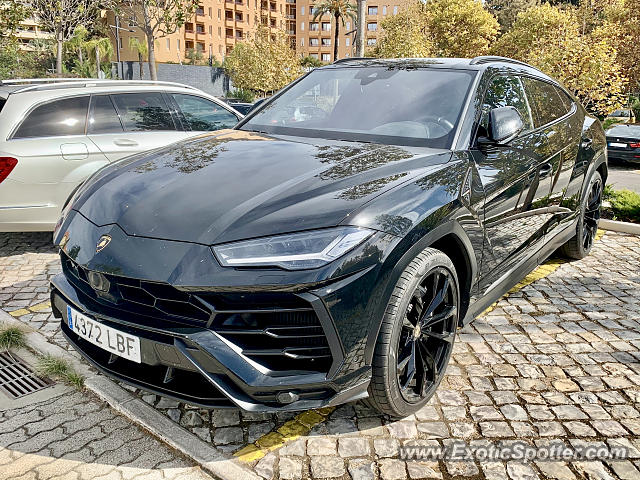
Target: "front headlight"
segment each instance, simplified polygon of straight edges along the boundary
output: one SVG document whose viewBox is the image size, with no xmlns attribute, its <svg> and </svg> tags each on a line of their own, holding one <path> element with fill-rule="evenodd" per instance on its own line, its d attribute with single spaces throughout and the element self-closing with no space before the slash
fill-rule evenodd
<svg viewBox="0 0 640 480">
<path fill-rule="evenodd" d="M 275 266 L 290 270 L 295 270 L 315 268 L 325 265 L 348 252 L 371 236 L 375 232 L 362 228 L 346 226 L 341 227 L 275 236 L 214 246 L 213 250 L 217 258 L 222 265 L 228 267 L 250 267 Z"/>
</svg>

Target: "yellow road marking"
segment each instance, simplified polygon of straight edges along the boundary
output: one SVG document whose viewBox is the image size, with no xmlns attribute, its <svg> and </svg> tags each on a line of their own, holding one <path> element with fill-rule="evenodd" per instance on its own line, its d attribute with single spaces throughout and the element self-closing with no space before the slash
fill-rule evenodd
<svg viewBox="0 0 640 480">
<path fill-rule="evenodd" d="M 288 442 L 296 440 L 300 437 L 308 434 L 314 426 L 325 421 L 327 417 L 336 407 L 325 407 L 325 408 L 306 411 L 299 414 L 293 419 L 288 421 L 276 430 L 268 433 L 256 440 L 255 443 L 247 445 L 234 453 L 234 455 L 239 461 L 247 463 L 261 459 L 269 452 L 280 448 Z"/>
<path fill-rule="evenodd" d="M 46 301 L 35 305 L 20 309 L 9 312 L 10 315 L 17 317 L 25 315 L 31 313 L 36 313 L 47 309 L 51 307 L 50 301 Z"/>
</svg>

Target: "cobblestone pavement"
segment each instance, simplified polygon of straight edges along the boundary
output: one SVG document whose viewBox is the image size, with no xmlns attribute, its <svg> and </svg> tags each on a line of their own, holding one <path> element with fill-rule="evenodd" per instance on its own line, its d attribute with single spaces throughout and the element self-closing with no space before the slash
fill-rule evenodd
<svg viewBox="0 0 640 480">
<path fill-rule="evenodd" d="M 310 477 L 356 479 L 481 478 L 518 480 L 543 478 L 640 479 L 640 277 L 640 237 L 607 232 L 596 244 L 591 255 L 584 260 L 570 263 L 555 259 L 533 272 L 519 287 L 460 332 L 445 379 L 430 404 L 415 415 L 397 422 L 380 416 L 359 403 L 342 406 L 336 409 L 290 414 L 250 414 L 233 410 L 203 410 L 142 392 L 137 392 L 143 399 L 202 438 L 231 453 L 265 478 L 296 479 Z M 47 278 L 59 270 L 57 258 L 48 244 L 51 236 L 39 234 L 0 235 L 0 307 L 42 331 L 53 342 L 66 346 L 48 307 Z M 629 458 L 622 461 L 529 462 L 509 461 L 408 461 L 400 458 L 399 447 L 412 445 L 443 446 L 457 439 L 475 445 L 507 443 L 519 440 L 538 446 L 559 442 L 575 450 L 590 444 L 610 449 L 621 445 L 628 448 Z"/>
<path fill-rule="evenodd" d="M 72 393 L 52 398 L 21 408 L 0 412 L 0 479 L 41 480 L 49 479 L 88 480 L 127 480 L 131 479 L 146 480 L 204 480 L 210 477 L 158 441 L 100 402 L 80 393 Z"/>
</svg>

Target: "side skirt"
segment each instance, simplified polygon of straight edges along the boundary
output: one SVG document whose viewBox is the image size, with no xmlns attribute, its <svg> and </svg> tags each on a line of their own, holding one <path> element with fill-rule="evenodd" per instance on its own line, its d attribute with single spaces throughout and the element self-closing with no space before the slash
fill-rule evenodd
<svg viewBox="0 0 640 480">
<path fill-rule="evenodd" d="M 526 259 L 507 273 L 499 283 L 492 286 L 486 295 L 476 300 L 470 307 L 465 317 L 462 321 L 462 326 L 466 325 L 474 319 L 516 285 L 529 273 L 545 261 L 562 245 L 575 236 L 577 224 L 577 218 L 569 224 L 569 226 L 546 243 L 543 246 L 538 252 L 528 259 Z"/>
</svg>

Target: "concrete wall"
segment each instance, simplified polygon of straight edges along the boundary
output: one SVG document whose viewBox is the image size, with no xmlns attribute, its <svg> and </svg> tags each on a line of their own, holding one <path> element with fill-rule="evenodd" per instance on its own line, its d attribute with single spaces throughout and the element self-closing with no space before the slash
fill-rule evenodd
<svg viewBox="0 0 640 480">
<path fill-rule="evenodd" d="M 158 80 L 182 83 L 198 88 L 214 96 L 224 96 L 231 87 L 229 78 L 226 76 L 221 68 L 197 65 L 186 65 L 158 63 L 157 65 Z M 140 79 L 140 75 L 139 62 L 127 61 L 122 61 L 122 72 L 118 72 L 118 63 L 112 62 L 112 73 L 129 80 L 136 80 Z M 150 79 L 148 66 L 146 62 L 143 62 L 143 79 L 148 80 Z"/>
</svg>

